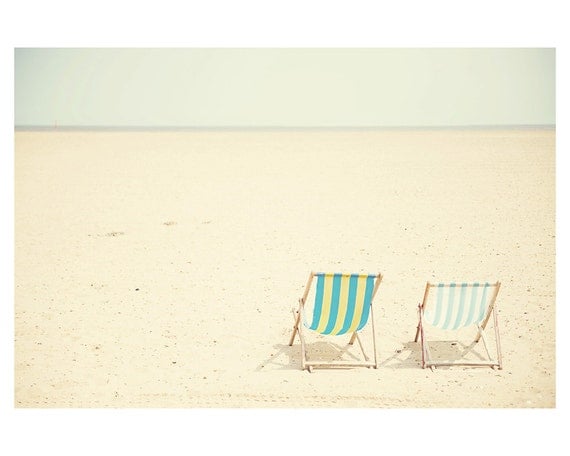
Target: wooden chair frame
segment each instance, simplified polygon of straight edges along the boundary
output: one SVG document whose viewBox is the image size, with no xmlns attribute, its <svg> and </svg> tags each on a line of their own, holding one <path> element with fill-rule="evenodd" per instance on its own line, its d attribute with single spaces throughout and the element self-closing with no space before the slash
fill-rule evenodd
<svg viewBox="0 0 570 456">
<path fill-rule="evenodd" d="M 304 325 L 301 321 L 302 316 L 302 312 L 314 278 L 317 273 L 311 271 L 303 295 L 299 300 L 299 305 L 298 309 L 293 309 L 293 314 L 295 322 L 292 335 L 289 342 L 289 346 L 293 345 L 296 334 L 298 334 L 301 343 L 302 365 L 302 370 L 307 369 L 310 373 L 315 368 L 327 368 L 372 367 L 376 369 L 378 366 L 374 320 L 373 307 L 373 301 L 382 279 L 382 274 L 376 274 L 375 278 L 375 282 L 370 301 L 370 313 L 369 318 L 371 322 L 373 353 L 373 361 L 369 358 L 365 351 L 358 331 L 353 332 L 348 344 L 353 345 L 354 341 L 357 340 L 365 361 L 310 361 L 307 356 L 306 342 L 304 331 Z M 332 337 L 340 337 L 338 336 L 329 336 Z"/>
<path fill-rule="evenodd" d="M 428 367 L 433 369 L 439 366 L 488 366 L 492 368 L 503 369 L 503 364 L 500 341 L 496 303 L 496 299 L 500 288 L 501 283 L 498 281 L 490 285 L 495 289 L 489 300 L 489 304 L 481 324 L 477 324 L 477 334 L 472 344 L 477 343 L 482 338 L 488 360 L 479 362 L 477 361 L 436 361 L 432 359 L 426 333 L 426 326 L 432 326 L 424 322 L 425 317 L 424 313 L 430 290 L 439 285 L 427 282 L 424 294 L 423 300 L 418 306 L 419 321 L 414 341 L 416 343 L 420 337 L 422 354 L 422 368 Z M 485 333 L 485 329 L 492 314 L 493 318 L 493 323 L 495 335 L 496 350 L 497 356 L 495 360 L 490 354 Z M 452 284 L 443 284 L 448 288 Z M 468 286 L 474 286 L 471 282 Z"/>
</svg>

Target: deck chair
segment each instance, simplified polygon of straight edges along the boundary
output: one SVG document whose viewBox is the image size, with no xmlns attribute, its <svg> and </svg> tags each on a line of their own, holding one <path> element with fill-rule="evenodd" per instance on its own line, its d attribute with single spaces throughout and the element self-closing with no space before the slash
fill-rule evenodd
<svg viewBox="0 0 570 456">
<path fill-rule="evenodd" d="M 290 340 L 289 345 L 293 345 L 297 333 L 301 341 L 302 367 L 312 373 L 313 367 L 354 367 L 361 366 L 378 368 L 372 302 L 382 279 L 382 274 L 373 275 L 328 273 L 317 273 L 311 272 L 303 296 L 299 300 L 299 306 L 297 310 L 293 309 L 295 324 Z M 348 344 L 352 345 L 356 339 L 359 344 L 364 360 L 317 361 L 308 359 L 306 350 L 305 329 L 324 336 L 340 336 L 346 334 L 352 334 Z M 372 327 L 373 361 L 366 354 L 359 333 L 367 324 L 370 316 Z M 313 307 L 305 305 L 314 277 L 316 277 L 316 287 Z"/>
<path fill-rule="evenodd" d="M 419 321 L 416 332 L 415 343 L 420 337 L 422 354 L 422 368 L 428 367 L 433 369 L 438 366 L 450 366 L 454 365 L 471 366 L 487 366 L 502 369 L 502 358 L 498 326 L 497 312 L 495 303 L 500 287 L 500 283 L 440 283 L 434 284 L 427 282 L 422 303 L 418 305 Z M 476 332 L 474 340 L 468 345 L 460 345 L 457 340 L 452 343 L 455 347 L 463 347 L 463 351 L 456 353 L 454 360 L 438 361 L 432 359 L 428 339 L 437 332 L 439 337 L 451 335 L 456 339 L 461 335 L 472 337 L 467 328 L 475 326 Z M 494 338 L 496 346 L 496 357 L 491 356 L 485 331 L 491 315 L 493 316 Z M 475 346 L 482 338 L 486 357 L 479 353 L 475 355 L 475 361 L 467 358 L 473 358 Z M 432 337 L 432 345 L 436 341 Z"/>
</svg>

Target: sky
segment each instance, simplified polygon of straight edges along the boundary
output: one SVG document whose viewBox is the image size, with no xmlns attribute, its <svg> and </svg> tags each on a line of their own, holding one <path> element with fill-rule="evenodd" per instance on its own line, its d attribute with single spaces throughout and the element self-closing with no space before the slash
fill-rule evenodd
<svg viewBox="0 0 570 456">
<path fill-rule="evenodd" d="M 555 125 L 555 48 L 372 48 L 301 48 L 198 48 L 33 48 L 19 47 L 14 49 L 14 113 L 16 126 L 239 127 L 342 127 Z"/>
</svg>

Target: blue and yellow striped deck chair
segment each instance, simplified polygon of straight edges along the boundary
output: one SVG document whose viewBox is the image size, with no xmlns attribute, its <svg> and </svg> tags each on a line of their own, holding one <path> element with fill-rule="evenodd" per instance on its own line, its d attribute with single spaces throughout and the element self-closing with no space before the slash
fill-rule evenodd
<svg viewBox="0 0 570 456">
<path fill-rule="evenodd" d="M 495 303 L 500 287 L 500 282 L 491 283 L 433 283 L 427 282 L 422 303 L 418 305 L 419 321 L 416 332 L 415 343 L 421 338 L 422 360 L 422 368 L 430 367 L 459 365 L 466 366 L 487 366 L 502 369 L 502 358 L 498 326 L 497 312 Z M 427 333 L 428 327 L 432 336 L 437 332 L 439 336 L 453 334 L 456 338 L 462 330 L 470 327 L 475 327 L 477 332 L 473 341 L 468 345 L 464 345 L 465 350 L 455 355 L 455 359 L 443 361 L 434 361 L 431 356 Z M 491 315 L 493 316 L 494 336 L 496 347 L 496 358 L 490 354 L 485 331 Z M 487 358 L 477 353 L 474 360 L 468 360 L 466 355 L 473 354 L 472 350 L 482 338 Z M 459 343 L 455 340 L 452 344 L 456 347 Z"/>
<path fill-rule="evenodd" d="M 382 279 L 382 275 L 326 273 L 317 273 L 311 272 L 303 295 L 299 300 L 299 310 L 294 310 L 295 324 L 289 345 L 293 345 L 295 335 L 299 334 L 302 356 L 302 370 L 306 369 L 312 372 L 313 367 L 354 367 L 361 366 L 378 368 L 372 302 Z M 354 360 L 322 361 L 308 360 L 306 349 L 305 329 L 327 336 L 340 336 L 344 334 L 352 334 L 349 342 L 351 346 L 357 339 L 365 361 Z M 372 326 L 372 340 L 374 355 L 373 361 L 366 354 L 359 333 L 366 325 L 370 319 Z M 311 308 L 305 305 L 314 278 L 316 278 L 316 284 L 314 304 Z"/>
</svg>

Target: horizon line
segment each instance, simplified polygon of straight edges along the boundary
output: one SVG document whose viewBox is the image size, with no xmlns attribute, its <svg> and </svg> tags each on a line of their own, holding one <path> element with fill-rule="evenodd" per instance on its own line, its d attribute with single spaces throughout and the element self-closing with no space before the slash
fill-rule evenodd
<svg viewBox="0 0 570 456">
<path fill-rule="evenodd" d="M 291 126 L 271 125 L 263 126 L 241 125 L 227 125 L 219 126 L 205 125 L 201 126 L 191 125 L 79 125 L 14 125 L 14 131 L 59 131 L 88 130 L 95 131 L 99 130 L 114 131 L 139 131 L 148 130 L 181 131 L 185 130 L 189 131 L 202 130 L 392 130 L 419 129 L 423 130 L 438 129 L 556 129 L 556 123 L 552 124 L 476 124 L 454 125 L 368 125 L 351 126 L 349 125 L 319 126 Z"/>
</svg>

